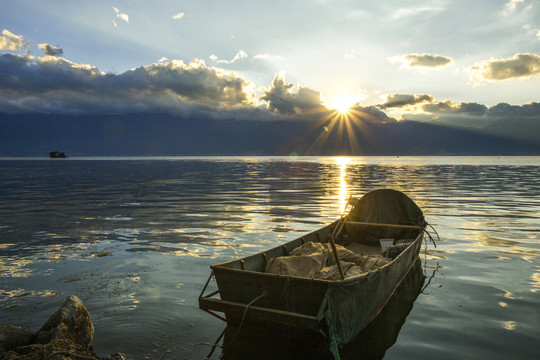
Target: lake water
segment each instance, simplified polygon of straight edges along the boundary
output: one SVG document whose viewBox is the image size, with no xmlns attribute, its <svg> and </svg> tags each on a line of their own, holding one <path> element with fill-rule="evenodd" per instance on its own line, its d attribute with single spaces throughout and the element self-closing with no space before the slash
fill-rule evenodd
<svg viewBox="0 0 540 360">
<path fill-rule="evenodd" d="M 297 237 L 338 218 L 349 195 L 360 196 L 371 189 L 386 188 L 400 189 L 416 201 L 440 236 L 436 249 L 431 246 L 421 255 L 427 285 L 397 329 L 395 343 L 383 351 L 385 359 L 433 358 L 438 359 L 540 359 L 540 316 L 540 157 L 431 157 L 263 158 L 255 157 L 169 158 L 140 158 L 0 159 L 0 324 L 24 325 L 36 331 L 70 294 L 78 295 L 89 309 L 95 328 L 94 349 L 101 355 L 122 351 L 131 359 L 204 359 L 211 347 L 200 343 L 214 343 L 225 324 L 198 309 L 197 299 L 210 272 L 210 265 L 261 251 Z M 283 342 L 283 347 L 271 345 L 274 358 L 303 358 Z M 217 349 L 212 358 L 251 358 L 240 351 Z"/>
</svg>

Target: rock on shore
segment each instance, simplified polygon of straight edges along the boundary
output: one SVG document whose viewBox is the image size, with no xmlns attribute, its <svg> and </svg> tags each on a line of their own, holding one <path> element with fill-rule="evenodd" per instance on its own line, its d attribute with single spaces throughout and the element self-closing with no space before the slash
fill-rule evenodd
<svg viewBox="0 0 540 360">
<path fill-rule="evenodd" d="M 47 359 L 56 360 L 79 359 L 114 360 L 125 360 L 125 356 L 119 353 L 105 357 L 97 356 L 92 347 L 94 332 L 94 327 L 90 319 L 90 315 L 81 300 L 75 296 L 69 296 L 64 303 L 35 334 L 23 327 L 7 325 L 0 325 L 0 359 L 11 360 L 36 360 Z"/>
</svg>

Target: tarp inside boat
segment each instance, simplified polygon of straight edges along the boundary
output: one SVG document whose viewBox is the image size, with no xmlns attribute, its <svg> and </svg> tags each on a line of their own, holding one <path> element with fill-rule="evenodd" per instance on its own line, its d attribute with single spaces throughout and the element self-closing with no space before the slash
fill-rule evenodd
<svg viewBox="0 0 540 360">
<path fill-rule="evenodd" d="M 328 243 L 325 244 L 313 242 L 308 242 L 294 249 L 289 256 L 284 256 L 270 259 L 266 265 L 265 272 L 275 274 L 302 277 L 314 279 L 335 280 L 339 280 L 340 278 L 332 248 Z M 381 254 L 357 254 L 340 245 L 336 245 L 338 256 L 346 279 L 347 278 L 363 274 L 378 267 L 382 267 L 392 260 L 385 257 Z"/>
</svg>

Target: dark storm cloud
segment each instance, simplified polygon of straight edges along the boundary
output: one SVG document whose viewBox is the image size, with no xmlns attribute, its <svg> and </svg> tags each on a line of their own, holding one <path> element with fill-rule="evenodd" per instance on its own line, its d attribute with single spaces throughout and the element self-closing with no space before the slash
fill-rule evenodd
<svg viewBox="0 0 540 360">
<path fill-rule="evenodd" d="M 45 56 L 54 56 L 56 57 L 61 56 L 63 55 L 63 51 L 61 48 L 53 46 L 48 44 L 42 43 L 43 44 L 38 44 L 38 48 L 42 50 Z"/>
<path fill-rule="evenodd" d="M 173 60 L 166 63 L 153 64 L 128 71 L 118 76 L 120 86 L 125 88 L 165 95 L 175 95 L 186 101 L 194 102 L 211 107 L 231 107 L 249 103 L 250 97 L 245 89 L 251 85 L 247 80 L 231 72 L 226 72 L 222 70 L 207 67 L 202 60 L 194 60 L 187 64 L 177 60 Z"/>
<path fill-rule="evenodd" d="M 483 115 L 487 111 L 487 107 L 485 105 L 476 103 L 455 103 L 451 101 L 440 102 L 440 101 L 423 105 L 422 108 L 425 112 L 436 114 L 440 113 L 449 114 L 467 113 L 473 115 Z"/>
<path fill-rule="evenodd" d="M 512 58 L 506 59 L 491 59 L 477 63 L 469 67 L 468 70 L 471 80 L 480 83 L 487 81 L 499 81 L 529 77 L 540 74 L 540 55 L 529 53 L 515 54 Z"/>
<path fill-rule="evenodd" d="M 407 54 L 391 58 L 390 61 L 398 61 L 403 62 L 406 66 L 411 67 L 415 67 L 436 68 L 443 67 L 452 63 L 453 63 L 453 59 L 449 57 L 439 55 L 431 54 Z"/>
<path fill-rule="evenodd" d="M 508 103 L 499 103 L 499 104 L 489 108 L 486 114 L 491 117 L 502 118 L 515 118 L 519 117 L 536 118 L 540 119 L 540 103 L 535 102 L 531 102 L 520 106 L 507 104 Z"/>
<path fill-rule="evenodd" d="M 375 106 L 367 106 L 365 107 L 358 105 L 351 107 L 351 115 L 373 123 L 386 123 L 397 122 L 396 118 L 389 117 L 386 113 Z"/>
<path fill-rule="evenodd" d="M 506 103 L 500 103 L 489 108 L 482 104 L 474 103 L 455 103 L 451 101 L 435 102 L 423 105 L 422 110 L 433 115 L 450 115 L 454 118 L 460 117 L 469 119 L 480 118 L 493 121 L 501 119 L 524 118 L 536 118 L 540 119 L 540 103 L 533 102 L 521 105 L 513 105 Z"/>
<path fill-rule="evenodd" d="M 180 113 L 198 108 L 210 110 L 230 110 L 244 108 L 253 108 L 254 95 L 247 90 L 252 84 L 234 73 L 207 67 L 202 60 L 194 60 L 187 64 L 177 60 L 140 67 L 120 74 L 104 73 L 95 67 L 71 62 L 63 58 L 48 56 L 37 58 L 8 54 L 0 56 L 0 103 L 11 111 L 28 111 L 73 113 L 88 112 L 92 113 L 101 112 L 163 111 Z"/>
<path fill-rule="evenodd" d="M 418 94 L 414 95 L 410 94 L 391 94 L 387 96 L 386 101 L 379 106 L 384 109 L 389 108 L 399 108 L 414 105 L 425 102 L 429 102 L 433 101 L 433 97 L 430 95 L 425 95 L 427 94 L 422 95 Z"/>
<path fill-rule="evenodd" d="M 265 90 L 265 94 L 260 99 L 268 102 L 268 109 L 272 111 L 276 111 L 283 115 L 301 114 L 306 112 L 317 111 L 326 109 L 322 103 L 320 93 L 306 87 L 298 87 L 296 93 L 292 90 L 296 87 L 292 84 L 288 83 L 281 76 L 276 76 L 271 84 L 269 89 Z"/>
<path fill-rule="evenodd" d="M 61 58 L 46 57 L 35 60 L 32 57 L 9 54 L 0 56 L 0 96 L 7 96 L 11 94 L 15 97 L 19 97 L 34 96 L 38 95 L 43 96 L 50 95 L 55 92 L 75 91 L 86 92 L 90 89 L 95 89 L 102 86 L 99 81 L 103 74 L 97 68 L 86 65 L 81 65 L 73 63 Z"/>
<path fill-rule="evenodd" d="M 415 113 L 405 114 L 404 118 L 408 120 L 419 121 L 427 121 L 435 123 L 481 128 L 497 121 L 503 120 L 532 119 L 540 121 L 540 103 L 533 102 L 521 105 L 513 105 L 505 103 L 501 103 L 489 108 L 482 104 L 474 103 L 455 103 L 451 101 L 446 101 L 442 102 L 435 102 L 428 104 L 422 106 L 423 113 Z"/>
</svg>

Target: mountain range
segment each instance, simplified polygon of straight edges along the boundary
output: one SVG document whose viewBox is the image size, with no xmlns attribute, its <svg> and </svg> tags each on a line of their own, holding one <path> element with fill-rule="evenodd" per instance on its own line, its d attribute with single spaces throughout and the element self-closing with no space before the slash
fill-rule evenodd
<svg viewBox="0 0 540 360">
<path fill-rule="evenodd" d="M 366 122 L 361 126 L 336 126 L 331 129 L 303 120 L 282 120 L 266 121 L 201 118 L 183 118 L 167 114 L 145 113 L 114 115 L 17 114 L 0 113 L 0 156 L 48 156 L 49 152 L 57 150 L 72 156 L 114 156 L 221 155 L 427 155 L 540 155 L 540 121 L 536 119 L 502 119 L 483 128 L 441 125 L 414 121 L 388 122 Z"/>
</svg>

